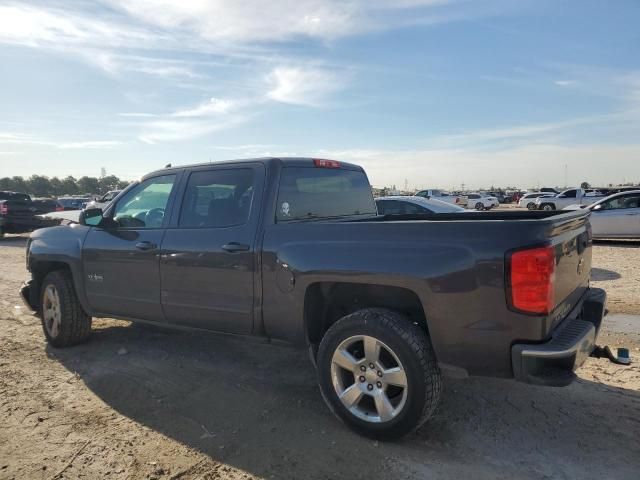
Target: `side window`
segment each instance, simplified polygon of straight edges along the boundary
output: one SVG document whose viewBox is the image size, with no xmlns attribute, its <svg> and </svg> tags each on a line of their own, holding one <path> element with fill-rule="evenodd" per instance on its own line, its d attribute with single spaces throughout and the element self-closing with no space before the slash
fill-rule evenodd
<svg viewBox="0 0 640 480">
<path fill-rule="evenodd" d="M 132 189 L 122 198 L 118 202 L 114 210 L 113 219 L 119 227 L 126 228 L 146 229 L 162 227 L 165 211 L 172 190 L 175 182 L 175 175 L 166 175 L 146 180 Z"/>
<path fill-rule="evenodd" d="M 636 195 L 632 196 L 623 196 L 612 199 L 602 203 L 602 210 L 624 209 L 635 208 L 640 208 L 640 195 Z"/>
<path fill-rule="evenodd" d="M 576 198 L 577 196 L 577 191 L 575 190 L 569 190 L 564 194 L 566 198 Z"/>
<path fill-rule="evenodd" d="M 237 169 L 222 169 L 193 172 L 189 178 L 180 214 L 179 227 L 184 228 L 217 228 L 243 225 L 248 221 L 254 192 L 254 171 L 250 168 L 239 168 Z"/>
</svg>

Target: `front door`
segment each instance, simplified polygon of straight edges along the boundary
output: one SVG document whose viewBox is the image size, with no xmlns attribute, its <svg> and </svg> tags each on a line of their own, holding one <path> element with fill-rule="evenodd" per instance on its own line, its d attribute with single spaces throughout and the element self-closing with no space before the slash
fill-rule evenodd
<svg viewBox="0 0 640 480">
<path fill-rule="evenodd" d="M 165 216 L 176 181 L 176 175 L 172 174 L 149 178 L 130 190 L 122 197 L 108 214 L 99 227 L 93 227 L 88 234 L 83 249 L 84 280 L 88 302 L 93 310 L 99 313 L 122 317 L 158 321 L 164 320 L 160 301 L 160 288 L 159 255 L 166 220 Z"/>
<path fill-rule="evenodd" d="M 593 211 L 591 217 L 591 222 L 594 235 L 602 237 L 609 235 L 613 237 L 618 236 L 622 237 L 626 236 L 630 237 L 640 235 L 640 195 L 631 193 L 614 197 L 599 204 L 599 209 Z"/>
<path fill-rule="evenodd" d="M 186 186 L 180 209 L 175 212 L 162 244 L 160 269 L 162 288 L 161 296 L 163 309 L 168 322 L 175 324 L 231 333 L 250 334 L 253 326 L 254 280 L 257 266 L 256 255 L 256 235 L 260 214 L 260 197 L 264 182 L 264 168 L 260 163 L 238 166 L 210 167 L 193 171 L 185 181 Z"/>
</svg>

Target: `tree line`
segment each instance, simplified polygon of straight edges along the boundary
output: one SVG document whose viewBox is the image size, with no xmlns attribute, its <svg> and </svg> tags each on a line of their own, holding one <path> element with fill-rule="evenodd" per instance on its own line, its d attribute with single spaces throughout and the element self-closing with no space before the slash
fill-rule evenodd
<svg viewBox="0 0 640 480">
<path fill-rule="evenodd" d="M 113 190 L 120 190 L 127 186 L 130 182 L 121 180 L 112 174 L 101 178 L 84 176 L 77 179 L 71 175 L 64 178 L 42 176 L 40 175 L 33 175 L 28 178 L 18 176 L 0 178 L 0 191 L 11 191 L 30 194 L 33 197 L 57 197 L 69 195 L 88 195 L 103 194 Z"/>
</svg>

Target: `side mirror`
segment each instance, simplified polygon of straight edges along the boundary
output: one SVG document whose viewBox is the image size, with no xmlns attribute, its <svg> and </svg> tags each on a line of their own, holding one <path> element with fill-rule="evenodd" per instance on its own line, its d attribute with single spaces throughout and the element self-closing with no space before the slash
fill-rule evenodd
<svg viewBox="0 0 640 480">
<path fill-rule="evenodd" d="M 603 205 L 601 204 L 596 204 L 598 205 L 594 205 L 591 210 L 594 211 L 601 211 L 603 209 Z"/>
<path fill-rule="evenodd" d="M 101 208 L 91 208 L 80 211 L 79 223 L 82 225 L 91 226 L 98 226 L 102 222 L 103 218 L 103 212 Z"/>
</svg>

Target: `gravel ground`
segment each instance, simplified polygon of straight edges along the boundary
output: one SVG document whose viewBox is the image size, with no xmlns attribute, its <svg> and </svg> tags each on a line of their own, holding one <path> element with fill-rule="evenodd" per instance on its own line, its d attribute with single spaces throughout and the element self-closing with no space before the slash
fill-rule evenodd
<svg viewBox="0 0 640 480">
<path fill-rule="evenodd" d="M 10 237 L 0 242 L 0 409 L 0 479 L 106 478 L 129 479 L 380 478 L 509 479 L 588 478 L 637 479 L 640 468 L 640 368 L 618 366 L 591 358 L 579 372 L 579 380 L 565 389 L 546 389 L 492 379 L 447 380 L 442 404 L 433 419 L 416 433 L 397 443 L 377 443 L 352 434 L 330 415 L 319 395 L 312 368 L 305 353 L 283 346 L 210 335 L 143 329 L 118 320 L 96 320 L 90 343 L 61 351 L 46 346 L 38 321 L 22 310 L 16 291 L 24 278 L 24 238 Z M 640 314 L 638 294 L 640 252 L 637 245 L 614 243 L 594 247 L 594 284 L 608 289 L 612 311 Z M 605 323 L 600 343 L 627 346 L 640 356 L 640 319 L 619 333 Z"/>
</svg>

